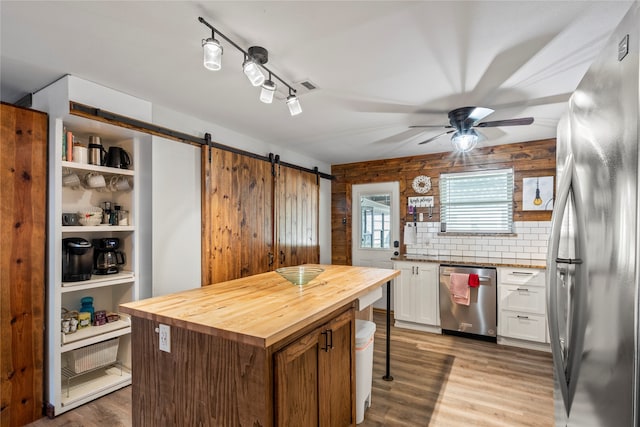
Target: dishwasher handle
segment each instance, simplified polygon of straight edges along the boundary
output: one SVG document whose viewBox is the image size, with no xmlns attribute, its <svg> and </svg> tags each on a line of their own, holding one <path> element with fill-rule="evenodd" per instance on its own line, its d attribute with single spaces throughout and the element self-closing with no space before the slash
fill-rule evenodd
<svg viewBox="0 0 640 427">
<path fill-rule="evenodd" d="M 482 282 L 486 282 L 491 280 L 491 278 L 486 276 L 479 276 L 479 281 Z M 448 273 L 444 272 L 446 273 L 440 273 L 441 276 L 450 276 L 451 274 L 452 273 Z"/>
</svg>

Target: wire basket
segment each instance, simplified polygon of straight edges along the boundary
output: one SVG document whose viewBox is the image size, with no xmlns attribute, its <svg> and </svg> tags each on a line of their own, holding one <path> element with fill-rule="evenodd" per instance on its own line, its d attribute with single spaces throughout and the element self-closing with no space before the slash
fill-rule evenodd
<svg viewBox="0 0 640 427">
<path fill-rule="evenodd" d="M 104 366 L 115 363 L 117 359 L 118 348 L 119 344 L 119 337 L 106 341 L 67 352 L 67 369 L 75 374 L 79 374 L 88 371 Z"/>
</svg>

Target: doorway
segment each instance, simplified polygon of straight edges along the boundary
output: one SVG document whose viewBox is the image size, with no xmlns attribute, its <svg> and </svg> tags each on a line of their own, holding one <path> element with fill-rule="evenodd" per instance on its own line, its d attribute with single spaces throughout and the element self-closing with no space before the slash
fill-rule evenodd
<svg viewBox="0 0 640 427">
<path fill-rule="evenodd" d="M 399 182 L 384 182 L 386 183 L 360 184 L 352 185 L 352 266 L 365 266 L 383 268 L 393 268 L 393 263 L 390 259 L 399 248 L 394 247 L 394 242 L 399 240 L 400 225 L 399 210 Z M 383 297 L 373 305 L 377 308 L 386 308 L 386 288 L 383 286 Z"/>
</svg>

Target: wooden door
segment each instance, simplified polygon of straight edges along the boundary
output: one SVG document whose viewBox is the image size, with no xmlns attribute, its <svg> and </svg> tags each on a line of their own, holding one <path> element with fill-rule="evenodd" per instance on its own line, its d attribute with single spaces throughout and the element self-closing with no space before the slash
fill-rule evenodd
<svg viewBox="0 0 640 427">
<path fill-rule="evenodd" d="M 275 354 L 274 359 L 275 416 L 275 425 L 283 427 L 298 426 L 320 426 L 319 382 L 320 378 L 319 365 L 320 347 L 320 329 L 317 329 L 291 344 Z"/>
<path fill-rule="evenodd" d="M 273 196 L 271 164 L 261 160 L 219 149 L 212 149 L 210 160 L 207 147 L 203 147 L 202 157 L 203 171 L 202 201 L 203 243 L 202 257 L 203 285 L 225 281 L 269 271 L 273 255 L 273 224 L 272 201 Z"/>
<path fill-rule="evenodd" d="M 308 263 L 319 263 L 318 231 L 319 199 L 319 186 L 316 175 L 293 168 L 278 165 L 275 183 L 274 203 L 276 223 L 275 234 L 277 267 L 292 266 Z"/>
<path fill-rule="evenodd" d="M 274 355 L 275 420 L 276 426 L 304 426 L 339 427 L 355 425 L 355 324 L 354 311 L 350 310 L 341 314 L 333 320 L 296 341 Z"/>
<path fill-rule="evenodd" d="M 320 370 L 321 375 L 319 389 L 321 408 L 320 426 L 333 427 L 349 426 L 355 424 L 355 323 L 353 311 L 349 311 L 342 314 L 328 324 L 323 332 L 329 335 L 329 350 L 320 352 Z M 324 347 L 321 340 L 320 348 Z"/>
<path fill-rule="evenodd" d="M 0 221 L 2 233 L 2 243 L 0 247 L 0 346 L 1 410 L 2 426 L 17 426 L 27 424 L 42 417 L 43 389 L 45 265 L 46 226 L 47 152 L 47 114 L 3 104 L 1 108 L 0 179 Z"/>
</svg>

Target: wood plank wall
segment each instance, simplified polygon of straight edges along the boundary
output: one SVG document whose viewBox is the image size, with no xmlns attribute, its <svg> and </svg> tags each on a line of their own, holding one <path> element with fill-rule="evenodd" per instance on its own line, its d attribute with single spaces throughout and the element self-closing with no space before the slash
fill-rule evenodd
<svg viewBox="0 0 640 427">
<path fill-rule="evenodd" d="M 555 186 L 556 150 L 556 139 L 543 140 L 479 148 L 466 155 L 455 154 L 450 152 L 337 165 L 332 166 L 331 174 L 336 178 L 332 183 L 331 219 L 332 229 L 332 263 L 351 265 L 351 217 L 351 187 L 355 184 L 400 181 L 400 203 L 401 227 L 414 217 L 407 215 L 407 198 L 420 195 L 413 190 L 412 183 L 415 176 L 424 175 L 431 177 L 432 189 L 425 195 L 434 196 L 435 204 L 432 221 L 438 222 L 440 218 L 439 199 L 439 177 L 441 173 L 447 173 L 508 168 L 514 167 L 514 221 L 548 221 L 551 217 L 551 211 L 522 211 L 522 179 L 530 177 L 553 176 Z M 417 212 L 427 212 L 427 208 L 420 208 Z"/>
<path fill-rule="evenodd" d="M 47 163 L 47 114 L 3 104 L 1 108 L 0 181 L 0 220 L 2 235 L 0 250 L 0 387 L 0 426 L 5 427 L 26 425 L 42 416 L 43 394 L 45 275 Z"/>
</svg>

